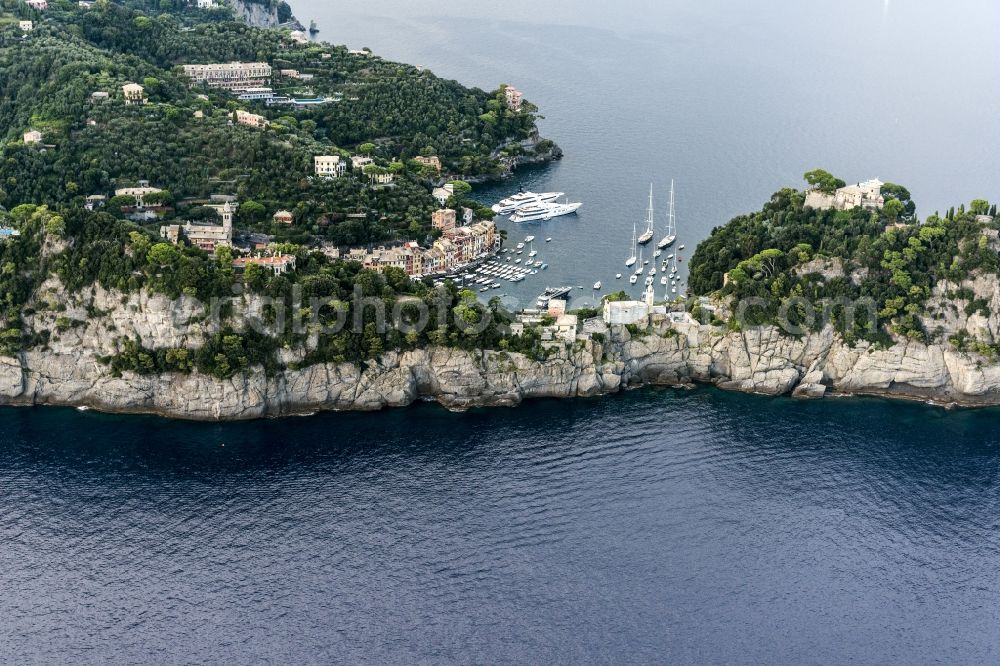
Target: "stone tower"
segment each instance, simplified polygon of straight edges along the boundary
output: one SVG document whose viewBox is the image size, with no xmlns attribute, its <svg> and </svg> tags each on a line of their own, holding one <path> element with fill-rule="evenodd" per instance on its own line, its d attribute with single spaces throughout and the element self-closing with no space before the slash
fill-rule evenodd
<svg viewBox="0 0 1000 666">
<path fill-rule="evenodd" d="M 222 223 L 226 232 L 231 235 L 234 214 L 234 210 L 232 206 L 229 202 L 226 202 L 221 210 Z"/>
</svg>

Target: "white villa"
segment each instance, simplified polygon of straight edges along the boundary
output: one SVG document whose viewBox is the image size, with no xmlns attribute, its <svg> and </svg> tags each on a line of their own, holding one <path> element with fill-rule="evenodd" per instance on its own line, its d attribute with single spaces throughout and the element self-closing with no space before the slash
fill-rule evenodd
<svg viewBox="0 0 1000 666">
<path fill-rule="evenodd" d="M 447 201 L 454 195 L 454 186 L 450 183 L 440 187 L 433 188 L 432 195 L 438 202 L 442 206 L 446 205 Z"/>
<path fill-rule="evenodd" d="M 335 155 L 333 156 L 323 155 L 325 156 L 315 156 L 314 160 L 315 164 L 315 175 L 327 178 L 336 178 L 346 173 L 346 162 L 341 160 L 340 156 Z"/>
<path fill-rule="evenodd" d="M 23 134 L 23 140 L 24 144 L 28 145 L 35 144 L 40 144 L 42 141 L 42 135 L 39 131 L 31 130 Z"/>
<path fill-rule="evenodd" d="M 351 157 L 352 170 L 363 170 L 364 167 L 374 164 L 374 160 L 370 157 L 359 155 L 355 155 Z"/>
</svg>

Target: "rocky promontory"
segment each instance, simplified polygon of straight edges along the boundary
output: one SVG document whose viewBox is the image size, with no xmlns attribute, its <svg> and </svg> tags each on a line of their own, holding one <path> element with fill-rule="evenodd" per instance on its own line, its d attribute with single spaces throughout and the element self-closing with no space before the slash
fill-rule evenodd
<svg viewBox="0 0 1000 666">
<path fill-rule="evenodd" d="M 797 338 L 770 326 L 737 331 L 692 322 L 663 322 L 636 335 L 624 327 L 612 327 L 604 339 L 560 343 L 545 360 L 535 360 L 518 353 L 490 350 L 472 352 L 444 347 L 387 353 L 365 364 L 318 364 L 266 373 L 262 367 L 225 379 L 195 372 L 148 375 L 112 372 L 106 360 L 125 339 L 141 339 L 149 347 L 196 345 L 205 333 L 197 307 L 185 299 L 173 300 L 140 292 L 128 296 L 98 289 L 83 302 L 61 293 L 57 282 L 48 283 L 48 297 L 73 304 L 59 316 L 78 315 L 80 323 L 59 333 L 44 347 L 0 359 L 0 404 L 82 406 L 113 413 L 148 413 L 191 420 L 241 420 L 331 410 L 377 410 L 429 400 L 455 410 L 486 406 L 513 406 L 531 398 L 569 398 L 595 396 L 646 385 L 677 386 L 699 383 L 750 393 L 816 398 L 831 394 L 876 394 L 971 406 L 1000 404 L 1000 363 L 945 345 L 927 345 L 903 339 L 888 347 L 865 342 L 847 345 L 830 326 Z M 28 317 L 33 327 L 54 327 L 56 314 L 42 311 Z M 998 322 L 959 319 L 952 326 L 992 327 Z"/>
</svg>

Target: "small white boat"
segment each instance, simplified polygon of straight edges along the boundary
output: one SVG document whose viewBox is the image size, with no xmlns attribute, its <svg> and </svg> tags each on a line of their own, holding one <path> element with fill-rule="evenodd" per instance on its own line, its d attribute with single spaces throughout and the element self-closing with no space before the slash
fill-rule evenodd
<svg viewBox="0 0 1000 666">
<path fill-rule="evenodd" d="M 616 275 L 616 279 L 620 279 L 622 278 L 622 274 L 621 273 L 617 273 Z"/>
<path fill-rule="evenodd" d="M 521 242 L 519 242 L 516 247 L 516 249 L 522 249 L 525 247 L 525 243 Z"/>
<path fill-rule="evenodd" d="M 553 238 L 549 237 L 545 239 L 545 242 L 551 242 Z"/>
<path fill-rule="evenodd" d="M 529 257 L 533 257 L 537 256 L 538 252 L 533 250 L 529 252 Z"/>
<path fill-rule="evenodd" d="M 656 275 L 657 272 L 655 267 L 651 267 L 648 273 L 648 275 L 652 276 Z"/>
<path fill-rule="evenodd" d="M 636 284 L 638 277 L 636 274 L 634 274 L 630 276 L 629 280 L 630 284 Z"/>
<path fill-rule="evenodd" d="M 600 290 L 602 286 L 602 285 L 601 281 L 597 281 L 593 286 L 593 289 L 598 290 Z"/>
<path fill-rule="evenodd" d="M 543 270 L 545 270 L 548 268 L 548 264 L 547 263 L 543 263 L 541 266 L 542 271 Z"/>
<path fill-rule="evenodd" d="M 662 254 L 662 250 L 657 249 L 654 253 L 654 258 L 660 257 Z"/>
<path fill-rule="evenodd" d="M 680 245 L 679 247 L 678 245 L 678 250 L 683 250 L 685 249 L 685 245 Z"/>
<path fill-rule="evenodd" d="M 668 281 L 666 276 L 662 276 L 660 280 L 660 284 L 664 286 L 666 286 Z"/>
<path fill-rule="evenodd" d="M 535 236 L 533 235 L 529 235 L 525 238 L 524 242 L 528 243 L 532 242 L 535 238 Z"/>
<path fill-rule="evenodd" d="M 516 264 L 520 264 L 522 260 L 520 259 L 516 259 L 514 263 Z"/>
</svg>

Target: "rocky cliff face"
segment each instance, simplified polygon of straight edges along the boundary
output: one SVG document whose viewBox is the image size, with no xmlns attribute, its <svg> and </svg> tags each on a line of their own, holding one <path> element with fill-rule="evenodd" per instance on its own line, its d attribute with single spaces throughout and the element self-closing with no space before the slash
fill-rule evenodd
<svg viewBox="0 0 1000 666">
<path fill-rule="evenodd" d="M 229 4 L 236 18 L 256 27 L 269 28 L 277 27 L 279 23 L 276 9 L 271 9 L 264 5 L 243 0 L 229 0 Z"/>
<path fill-rule="evenodd" d="M 387 355 L 362 367 L 349 364 L 317 365 L 268 376 L 261 370 L 225 380 L 199 374 L 134 375 L 114 376 L 100 358 L 119 352 L 123 338 L 138 339 L 147 347 L 195 347 L 203 343 L 208 326 L 198 303 L 142 294 L 124 295 L 97 289 L 83 295 L 69 296 L 52 280 L 39 293 L 37 312 L 25 318 L 32 330 L 55 330 L 58 318 L 80 322 L 53 335 L 47 347 L 0 359 L 0 404 L 85 406 L 113 412 L 150 413 L 196 420 L 237 420 L 324 410 L 376 410 L 431 399 L 453 410 L 479 406 L 513 406 L 527 399 L 543 397 L 570 398 L 605 394 L 636 386 L 712 383 L 726 389 L 765 394 L 818 398 L 831 392 L 880 394 L 968 405 L 1000 405 L 1000 363 L 955 349 L 947 342 L 929 345 L 904 340 L 886 349 L 863 343 L 849 347 L 829 328 L 796 339 L 770 327 L 731 333 L 717 327 L 692 324 L 663 325 L 658 332 L 634 338 L 623 328 L 613 329 L 604 344 L 586 340 L 558 349 L 546 362 L 500 351 L 467 352 L 442 347 Z M 996 315 L 959 315 L 947 308 L 949 318 L 939 318 L 949 330 L 974 330 L 978 336 L 991 336 L 997 329 Z M 995 285 L 973 283 L 958 286 L 996 297 Z M 945 308 L 945 294 L 957 286 L 942 286 L 938 308 Z M 251 312 L 258 306 L 250 300 L 241 306 Z"/>
</svg>

